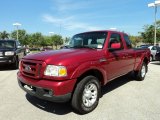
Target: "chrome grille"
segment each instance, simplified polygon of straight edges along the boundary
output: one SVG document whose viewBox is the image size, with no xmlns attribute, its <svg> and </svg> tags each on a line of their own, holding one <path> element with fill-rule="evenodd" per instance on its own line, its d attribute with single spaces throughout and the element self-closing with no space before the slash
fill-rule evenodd
<svg viewBox="0 0 160 120">
<path fill-rule="evenodd" d="M 26 60 L 22 60 L 21 63 L 21 70 L 23 75 L 29 77 L 38 79 L 36 78 L 40 78 L 41 70 L 42 66 L 42 62 L 38 61 L 32 61 Z"/>
</svg>

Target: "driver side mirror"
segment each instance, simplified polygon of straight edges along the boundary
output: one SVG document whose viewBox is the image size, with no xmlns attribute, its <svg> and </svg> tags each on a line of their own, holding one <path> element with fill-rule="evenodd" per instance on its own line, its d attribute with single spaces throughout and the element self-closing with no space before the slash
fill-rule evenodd
<svg viewBox="0 0 160 120">
<path fill-rule="evenodd" d="M 109 49 L 109 51 L 113 51 L 121 49 L 121 44 L 119 43 L 112 43 Z"/>
<path fill-rule="evenodd" d="M 121 48 L 121 44 L 119 43 L 112 43 L 111 45 L 111 49 L 120 49 Z"/>
</svg>

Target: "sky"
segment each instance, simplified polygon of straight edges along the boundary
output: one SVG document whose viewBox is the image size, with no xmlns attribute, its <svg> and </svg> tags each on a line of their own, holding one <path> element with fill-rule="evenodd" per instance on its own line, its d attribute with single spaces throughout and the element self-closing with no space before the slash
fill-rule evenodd
<svg viewBox="0 0 160 120">
<path fill-rule="evenodd" d="M 41 32 L 44 35 L 50 35 L 51 32 L 54 32 L 54 34 L 59 34 L 66 37 L 70 37 L 77 33 L 89 31 L 100 30 L 106 30 L 111 28 L 115 28 L 119 31 L 123 31 L 131 35 L 138 35 L 138 32 L 142 32 L 144 25 L 150 24 L 154 24 L 154 8 L 148 8 L 147 4 L 155 1 L 153 0 L 2 0 L 0 4 L 1 5 L 0 10 L 0 32 L 4 31 L 11 32 L 16 29 L 13 23 L 20 23 L 19 29 L 25 29 L 29 33 Z M 160 5 L 157 12 L 157 19 L 160 19 Z"/>
</svg>

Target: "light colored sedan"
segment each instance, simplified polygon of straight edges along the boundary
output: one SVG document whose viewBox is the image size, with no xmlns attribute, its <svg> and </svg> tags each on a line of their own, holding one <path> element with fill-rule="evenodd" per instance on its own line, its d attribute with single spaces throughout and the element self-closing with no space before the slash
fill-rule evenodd
<svg viewBox="0 0 160 120">
<path fill-rule="evenodd" d="M 158 47 L 156 46 L 151 46 L 147 47 L 149 48 L 151 52 L 150 61 L 156 60 L 155 57 Z"/>
</svg>

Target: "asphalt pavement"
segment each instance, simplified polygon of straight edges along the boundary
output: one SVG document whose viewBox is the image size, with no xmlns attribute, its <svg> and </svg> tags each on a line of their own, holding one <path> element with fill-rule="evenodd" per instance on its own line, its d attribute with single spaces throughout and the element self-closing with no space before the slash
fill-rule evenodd
<svg viewBox="0 0 160 120">
<path fill-rule="evenodd" d="M 144 81 L 136 81 L 131 78 L 127 76 L 124 76 L 114 80 L 106 85 L 102 90 L 104 95 L 100 99 L 99 104 L 95 110 L 88 114 L 84 115 L 80 115 L 74 112 L 71 107 L 69 103 L 54 103 L 38 99 L 27 94 L 18 86 L 16 75 L 18 70 L 13 70 L 10 68 L 4 66 L 0 68 L 0 120 L 160 120 L 160 62 L 153 62 L 149 64 L 149 70 Z"/>
</svg>

